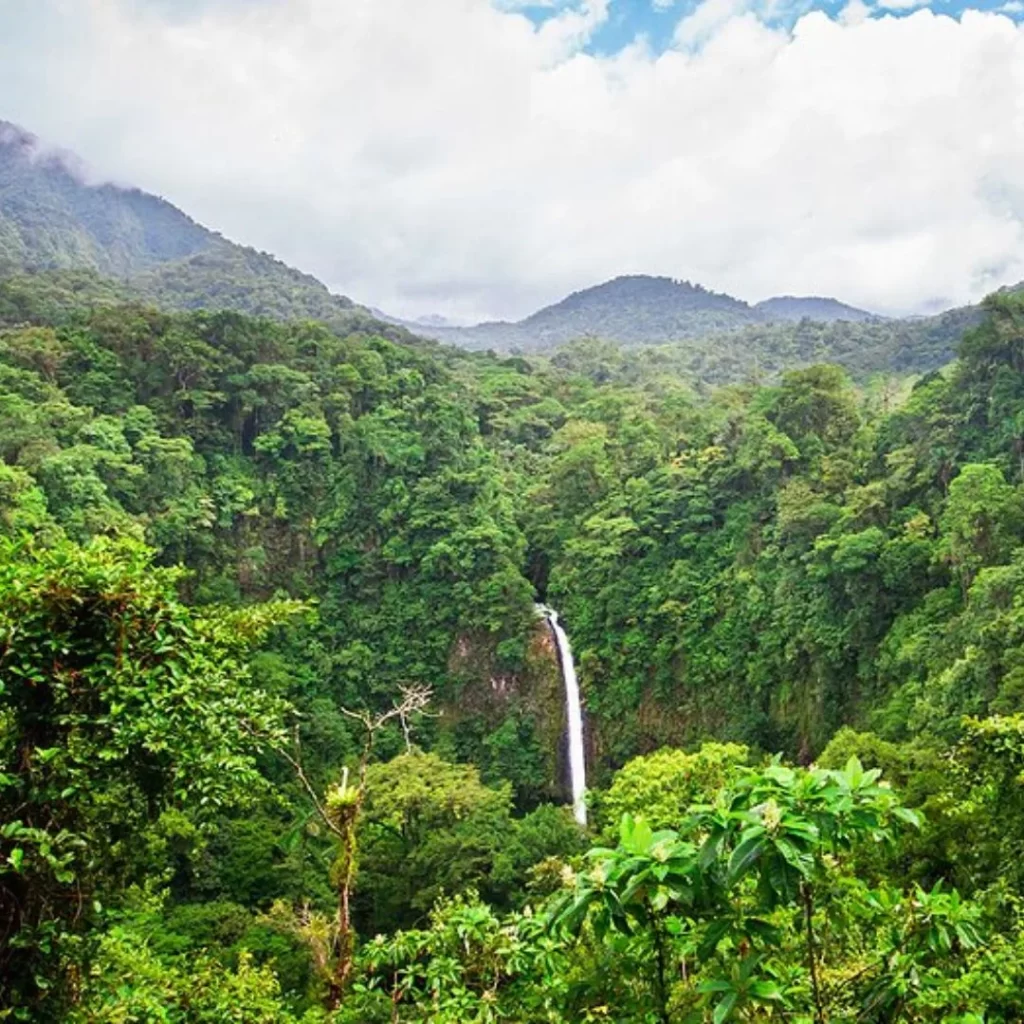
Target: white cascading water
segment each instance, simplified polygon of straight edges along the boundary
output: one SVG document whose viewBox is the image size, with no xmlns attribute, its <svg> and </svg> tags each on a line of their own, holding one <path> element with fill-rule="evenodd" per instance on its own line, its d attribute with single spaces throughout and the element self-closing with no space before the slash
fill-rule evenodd
<svg viewBox="0 0 1024 1024">
<path fill-rule="evenodd" d="M 587 824 L 585 762 L 582 715 L 579 687 L 570 643 L 567 635 L 559 623 L 557 614 L 554 610 L 539 605 L 539 611 L 546 619 L 552 631 L 557 645 L 560 665 L 566 693 L 570 778 L 574 818 L 581 825 Z"/>
</svg>

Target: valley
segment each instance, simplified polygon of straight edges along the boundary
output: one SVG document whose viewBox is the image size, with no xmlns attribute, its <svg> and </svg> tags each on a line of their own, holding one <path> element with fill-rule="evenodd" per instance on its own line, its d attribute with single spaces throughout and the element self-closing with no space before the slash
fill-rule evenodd
<svg viewBox="0 0 1024 1024">
<path fill-rule="evenodd" d="M 0 1012 L 13 1020 L 460 1024 L 470 1022 L 673 1024 L 736 1021 L 899 1021 L 992 1024 L 1024 1018 L 1024 883 L 1019 862 L 1024 730 L 1024 292 L 1011 288 L 933 317 L 889 320 L 826 298 L 782 297 L 752 304 L 668 277 L 620 276 L 513 323 L 462 328 L 393 322 L 268 255 L 228 242 L 153 195 L 81 181 L 70 158 L 46 155 L 24 130 L 0 128 Z"/>
</svg>

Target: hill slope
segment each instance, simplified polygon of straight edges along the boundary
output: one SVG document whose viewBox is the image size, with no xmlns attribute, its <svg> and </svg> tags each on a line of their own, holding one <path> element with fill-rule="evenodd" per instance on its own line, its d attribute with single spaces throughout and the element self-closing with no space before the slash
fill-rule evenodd
<svg viewBox="0 0 1024 1024">
<path fill-rule="evenodd" d="M 88 270 L 120 280 L 122 293 L 147 300 L 169 309 L 221 308 L 284 319 L 310 318 L 343 323 L 346 330 L 371 317 L 348 298 L 331 293 L 321 282 L 286 265 L 268 254 L 233 243 L 197 223 L 173 205 L 141 190 L 86 183 L 73 155 L 44 149 L 37 138 L 11 123 L 0 121 L 0 266 L 40 270 Z"/>
<path fill-rule="evenodd" d="M 167 202 L 141 191 L 109 185 L 86 185 L 71 155 L 44 151 L 35 137 L 13 125 L 0 120 L 0 259 L 22 265 L 65 267 L 87 267 L 112 276 L 125 277 L 158 264 L 186 258 L 216 245 L 219 238 Z"/>
<path fill-rule="evenodd" d="M 780 296 L 764 300 L 753 307 L 765 320 L 776 322 L 781 321 L 796 321 L 808 319 L 820 322 L 846 321 L 853 322 L 881 319 L 873 314 L 828 297 L 812 297 Z"/>
</svg>

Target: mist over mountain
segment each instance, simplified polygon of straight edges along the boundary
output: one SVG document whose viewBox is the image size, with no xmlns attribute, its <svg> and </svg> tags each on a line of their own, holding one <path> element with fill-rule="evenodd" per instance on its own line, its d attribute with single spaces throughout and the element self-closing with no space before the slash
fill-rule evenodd
<svg viewBox="0 0 1024 1024">
<path fill-rule="evenodd" d="M 167 202 L 141 191 L 107 184 L 88 185 L 73 156 L 44 148 L 36 137 L 8 122 L 0 121 L 0 259 L 20 264 L 63 267 L 86 267 L 122 278 L 165 262 L 183 259 L 214 246 L 219 238 Z"/>
<path fill-rule="evenodd" d="M 200 224 L 166 200 L 137 189 L 90 182 L 75 155 L 45 147 L 35 136 L 10 122 L 0 121 L 0 265 L 36 270 L 88 270 L 118 280 L 123 293 L 172 309 L 220 308 L 281 319 L 311 318 L 349 327 L 376 320 L 345 296 L 333 294 L 317 279 L 288 266 L 268 254 L 232 242 Z"/>
<path fill-rule="evenodd" d="M 596 338 L 623 346 L 667 346 L 675 372 L 709 384 L 775 373 L 787 367 L 818 361 L 836 361 L 860 377 L 880 372 L 925 372 L 949 362 L 962 330 L 979 319 L 974 306 L 926 318 L 884 319 L 830 297 L 779 296 L 753 304 L 690 282 L 663 276 L 626 275 L 577 291 L 517 322 L 489 322 L 463 328 L 435 315 L 405 321 L 335 294 L 314 277 L 282 263 L 269 254 L 231 242 L 161 198 L 133 188 L 91 183 L 75 155 L 44 147 L 34 135 L 8 122 L 0 122 L 0 266 L 53 274 L 68 271 L 86 275 L 53 282 L 56 303 L 66 302 L 68 288 L 79 296 L 133 298 L 170 310 L 222 309 L 285 320 L 316 319 L 342 332 L 367 329 L 389 337 L 422 337 L 470 349 L 549 354 L 581 338 Z"/>
</svg>

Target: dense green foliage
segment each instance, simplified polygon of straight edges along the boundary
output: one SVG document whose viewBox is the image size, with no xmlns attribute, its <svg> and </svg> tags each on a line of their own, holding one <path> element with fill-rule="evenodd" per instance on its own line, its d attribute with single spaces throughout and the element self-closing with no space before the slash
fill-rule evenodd
<svg viewBox="0 0 1024 1024">
<path fill-rule="evenodd" d="M 674 363 L 653 353 L 630 366 L 600 343 L 580 343 L 548 359 L 465 353 L 403 336 L 216 312 L 169 313 L 120 301 L 118 289 L 86 274 L 15 275 L 0 284 L 0 931 L 2 996 L 14 1019 L 428 1021 L 1014 1021 L 1022 1016 L 1020 777 L 1024 764 L 1024 297 L 996 295 L 952 366 L 916 381 L 886 380 L 858 389 L 836 365 L 787 370 L 775 383 L 696 393 Z M 594 829 L 582 835 L 563 806 L 562 694 L 550 640 L 532 608 L 538 598 L 556 605 L 573 639 L 586 706 Z M 429 707 L 398 715 L 394 704 L 412 683 L 432 690 Z"/>
<path fill-rule="evenodd" d="M 154 570 L 142 549 L 97 541 L 82 549 L 63 542 L 34 551 L 5 540 L 0 559 L 0 863 L 0 923 L 5 939 L 0 958 L 0 995 L 21 1004 L 36 990 L 50 988 L 49 968 L 103 902 L 129 885 L 155 840 L 150 828 L 163 812 L 178 806 L 198 807 L 206 815 L 261 786 L 251 739 L 239 722 L 269 734 L 282 727 L 282 709 L 257 691 L 245 692 L 244 648 L 289 610 L 283 606 L 217 614 L 200 620 L 177 602 L 174 570 Z"/>
<path fill-rule="evenodd" d="M 683 368 L 697 380 L 717 385 L 745 379 L 766 380 L 776 378 L 783 370 L 825 362 L 840 365 L 859 381 L 866 381 L 877 375 L 923 373 L 941 368 L 953 358 L 963 332 L 981 322 L 982 315 L 976 306 L 968 306 L 928 317 L 903 319 L 823 322 L 810 319 L 754 325 L 728 334 L 716 334 L 700 339 L 699 344 L 668 346 L 667 356 L 684 362 Z"/>
</svg>

